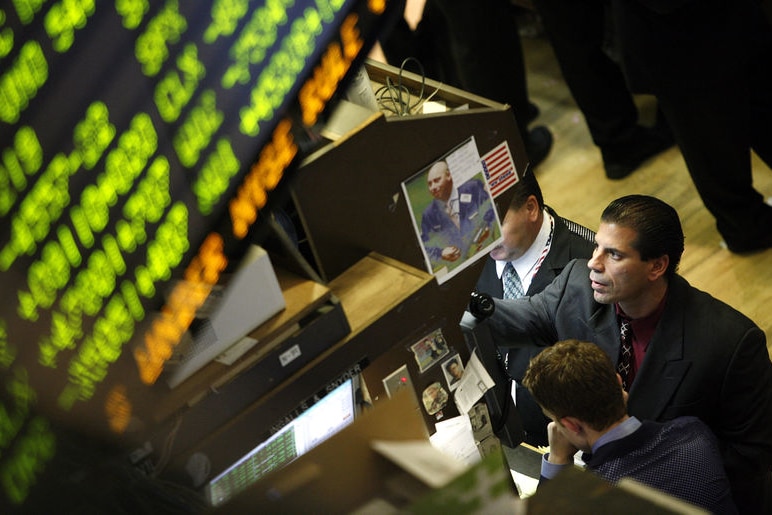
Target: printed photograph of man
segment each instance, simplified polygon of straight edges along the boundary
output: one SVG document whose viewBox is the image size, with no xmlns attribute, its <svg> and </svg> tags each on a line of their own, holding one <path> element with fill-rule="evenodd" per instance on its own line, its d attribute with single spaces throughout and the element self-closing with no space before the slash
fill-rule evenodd
<svg viewBox="0 0 772 515">
<path fill-rule="evenodd" d="M 421 242 L 429 271 L 437 276 L 439 283 L 450 278 L 487 251 L 500 238 L 501 230 L 492 199 L 476 148 L 467 143 L 436 161 L 403 184 L 413 216 L 415 227 Z"/>
<path fill-rule="evenodd" d="M 415 343 L 410 346 L 413 353 L 420 372 L 424 372 L 431 367 L 450 352 L 448 345 L 442 333 L 441 329 L 437 329 L 425 336 Z"/>
<path fill-rule="evenodd" d="M 443 372 L 448 383 L 449 388 L 451 391 L 456 388 L 463 375 L 464 369 L 460 356 L 457 354 L 452 357 L 443 363 Z"/>
</svg>

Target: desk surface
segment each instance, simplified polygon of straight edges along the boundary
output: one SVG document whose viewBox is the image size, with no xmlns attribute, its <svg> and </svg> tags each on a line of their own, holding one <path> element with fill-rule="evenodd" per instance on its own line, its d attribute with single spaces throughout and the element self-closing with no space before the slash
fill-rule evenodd
<svg viewBox="0 0 772 515">
<path fill-rule="evenodd" d="M 510 469 L 538 480 L 540 476 L 541 466 L 541 462 L 543 454 L 538 449 L 526 444 L 521 444 L 514 448 L 511 448 L 506 446 L 502 446 L 506 458 L 509 465 Z"/>
<path fill-rule="evenodd" d="M 535 494 L 540 476 L 542 456 L 542 452 L 536 448 L 524 443 L 522 443 L 514 448 L 502 446 L 506 461 L 509 467 L 521 498 L 529 497 Z"/>
<path fill-rule="evenodd" d="M 341 301 L 350 326 L 352 336 L 356 334 L 402 302 L 413 293 L 429 282 L 433 281 L 433 277 L 425 272 L 411 267 L 393 259 L 377 254 L 371 254 L 358 262 L 329 283 L 330 288 Z"/>
</svg>

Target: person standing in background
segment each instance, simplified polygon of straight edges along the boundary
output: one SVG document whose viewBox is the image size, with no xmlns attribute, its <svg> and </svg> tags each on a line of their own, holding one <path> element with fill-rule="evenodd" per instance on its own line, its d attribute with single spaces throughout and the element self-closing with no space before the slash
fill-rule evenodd
<svg viewBox="0 0 772 515">
<path fill-rule="evenodd" d="M 607 179 L 621 179 L 631 174 L 650 158 L 673 146 L 673 137 L 663 118 L 659 115 L 654 126 L 648 127 L 638 124 L 639 113 L 619 63 L 615 61 L 615 52 L 608 0 L 532 0 L 553 49 L 566 84 L 583 115 L 593 141 L 600 150 Z"/>
<path fill-rule="evenodd" d="M 772 27 L 758 0 L 611 0 L 622 64 L 632 92 L 654 94 L 672 130 L 695 186 L 705 206 L 715 218 L 718 231 L 731 253 L 747 253 L 772 248 L 772 207 L 753 186 L 750 150 L 754 151 L 772 169 Z"/>
</svg>

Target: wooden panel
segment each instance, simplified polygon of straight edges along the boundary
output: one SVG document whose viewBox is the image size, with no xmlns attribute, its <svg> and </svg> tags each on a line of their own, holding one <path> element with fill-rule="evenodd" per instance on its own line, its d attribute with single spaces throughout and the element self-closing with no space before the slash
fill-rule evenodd
<svg viewBox="0 0 772 515">
<path fill-rule="evenodd" d="M 401 302 L 420 287 L 433 279 L 427 274 L 389 258 L 371 253 L 328 284 L 329 287 L 341 301 L 351 328 L 352 336 L 356 334 Z"/>
<path fill-rule="evenodd" d="M 470 105 L 469 109 L 414 116 L 377 116 L 343 138 L 324 147 L 304 161 L 291 186 L 291 193 L 321 277 L 328 282 L 373 251 L 421 269 L 426 267 L 421 248 L 401 186 L 402 182 L 432 163 L 444 154 L 473 136 L 479 153 L 483 155 L 503 142 L 507 141 L 518 173 L 522 174 L 527 160 L 514 115 L 508 107 L 443 86 L 434 99 L 449 99 Z M 500 215 L 506 211 L 512 193 L 506 190 L 493 200 Z M 399 71 L 393 67 L 379 67 L 374 64 L 368 68 L 379 80 Z M 416 93 L 420 80 L 413 74 L 406 73 L 404 80 Z M 429 80 L 428 92 L 440 84 Z"/>
</svg>

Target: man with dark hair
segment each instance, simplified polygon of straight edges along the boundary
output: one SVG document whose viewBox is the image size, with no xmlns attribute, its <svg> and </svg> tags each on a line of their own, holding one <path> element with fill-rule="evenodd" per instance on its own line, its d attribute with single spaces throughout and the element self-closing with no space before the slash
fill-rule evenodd
<svg viewBox="0 0 772 515">
<path fill-rule="evenodd" d="M 499 298 L 512 298 L 523 295 L 532 295 L 544 289 L 563 269 L 573 259 L 591 257 L 594 246 L 594 231 L 558 216 L 556 212 L 544 204 L 543 195 L 534 173 L 527 172 L 512 188 L 513 196 L 502 223 L 502 242 L 491 251 L 476 286 L 477 291 Z M 539 446 L 547 444 L 546 419 L 526 389 L 522 388 L 519 384 L 530 359 L 544 347 L 530 345 L 523 348 L 511 349 L 502 353 L 508 374 L 513 380 L 513 399 L 523 424 L 526 442 L 532 445 Z M 510 276 L 520 282 L 519 294 L 515 294 L 504 287 Z"/>
<path fill-rule="evenodd" d="M 455 383 L 461 379 L 463 375 L 463 370 L 457 358 L 455 358 L 447 362 L 445 366 L 446 370 L 449 375 L 449 380 L 450 384 Z"/>
<path fill-rule="evenodd" d="M 705 424 L 696 417 L 679 417 L 664 423 L 642 421 L 627 415 L 621 380 L 608 356 L 595 344 L 574 340 L 564 340 L 545 350 L 531 361 L 522 382 L 527 387 L 549 418 L 549 452 L 542 460 L 542 479 L 551 479 L 562 469 L 574 463 L 573 455 L 580 450 L 584 452 L 582 458 L 588 469 L 614 484 L 623 478 L 630 478 L 706 509 L 713 513 L 727 514 L 736 512 L 716 438 Z"/>
<path fill-rule="evenodd" d="M 685 240 L 677 213 L 671 206 L 651 196 L 631 195 L 612 201 L 602 214 L 592 259 L 573 261 L 542 293 L 516 300 L 493 300 L 494 310 L 489 322 L 499 341 L 508 341 L 513 346 L 535 343 L 549 346 L 560 340 L 573 338 L 596 343 L 618 366 L 629 392 L 628 413 L 642 419 L 664 421 L 688 414 L 702 419 L 718 438 L 734 498 L 741 512 L 768 512 L 772 490 L 772 370 L 764 333 L 755 323 L 731 307 L 692 286 L 676 272 Z M 479 310 L 470 305 L 472 314 Z"/>
</svg>

